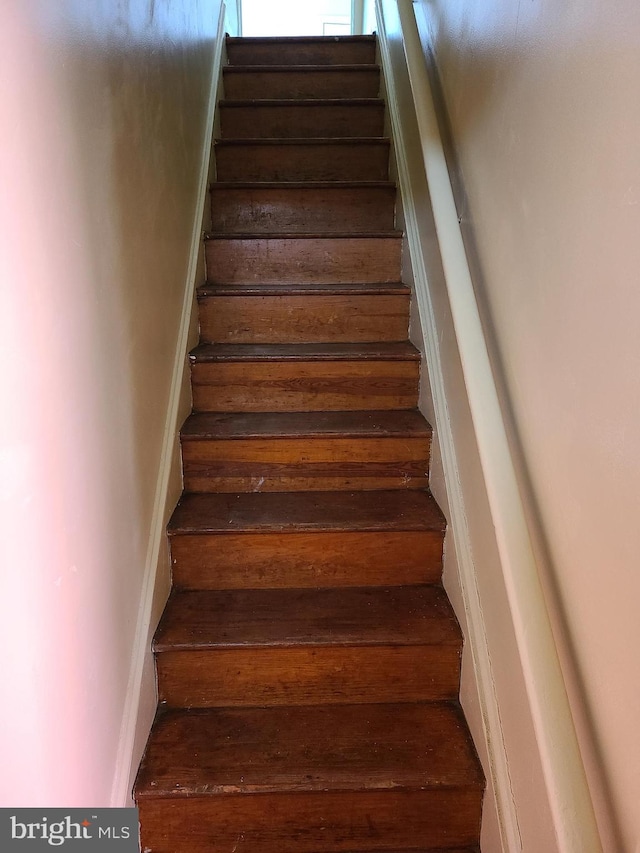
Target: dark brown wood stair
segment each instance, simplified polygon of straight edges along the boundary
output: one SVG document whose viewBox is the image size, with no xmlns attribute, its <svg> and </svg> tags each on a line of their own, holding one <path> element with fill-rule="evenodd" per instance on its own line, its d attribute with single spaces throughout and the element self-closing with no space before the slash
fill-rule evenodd
<svg viewBox="0 0 640 853">
<path fill-rule="evenodd" d="M 326 99 L 349 98 L 374 98 L 378 96 L 380 72 L 378 66 L 372 64 L 354 65 L 310 65 L 293 67 L 289 65 L 245 65 L 227 66 L 223 71 L 225 95 L 231 99 L 302 99 L 319 98 Z"/>
<path fill-rule="evenodd" d="M 403 284 L 392 282 L 377 282 L 365 284 L 342 283 L 309 284 L 225 284 L 200 288 L 198 293 L 201 341 L 208 343 L 321 343 L 330 342 L 353 343 L 400 342 L 405 340 L 409 316 L 409 291 Z"/>
<path fill-rule="evenodd" d="M 215 147 L 217 181 L 212 187 L 212 230 L 206 237 L 207 282 L 198 289 L 200 343 L 191 354 L 193 412 L 180 431 L 185 491 L 168 525 L 174 586 L 154 640 L 160 704 L 136 784 L 144 851 L 159 853 L 477 853 L 484 780 L 458 704 L 462 636 L 441 584 L 445 520 L 428 490 L 431 429 L 417 409 L 420 355 L 408 341 L 410 290 L 402 281 L 402 235 L 394 230 L 395 189 L 388 179 L 389 142 L 384 137 L 374 36 L 342 38 L 228 39 L 220 138 Z"/>
<path fill-rule="evenodd" d="M 426 488 L 429 462 L 430 429 L 417 411 L 382 412 L 365 412 L 193 414 L 184 425 L 181 436 L 185 488 L 192 492 L 334 490 L 406 488 Z"/>
<path fill-rule="evenodd" d="M 377 492 L 373 502 L 367 493 L 331 492 L 216 494 L 184 494 L 169 524 L 174 587 L 182 589 L 204 589 L 334 587 L 437 583 L 440 578 L 445 525 L 441 512 L 428 492 L 418 491 Z"/>
<path fill-rule="evenodd" d="M 385 180 L 388 176 L 390 142 L 387 138 L 373 138 L 270 139 L 250 140 L 240 139 L 217 140 L 215 147 L 218 180 L 230 182 L 240 181 L 299 182 L 303 180 L 316 181 L 372 181 Z"/>
<path fill-rule="evenodd" d="M 318 344 L 285 345 L 201 345 L 192 352 L 192 384 L 194 411 L 233 411 L 335 411 L 354 410 L 415 409 L 418 399 L 419 353 L 408 343 Z"/>
<path fill-rule="evenodd" d="M 367 233 L 394 230 L 395 186 L 389 181 L 368 182 L 325 181 L 321 182 L 223 182 L 212 185 L 212 219 L 214 231 L 219 234 L 268 233 L 275 229 L 288 233 L 320 232 L 333 233 L 342 231 L 348 222 L 350 233 L 359 232 Z"/>
</svg>

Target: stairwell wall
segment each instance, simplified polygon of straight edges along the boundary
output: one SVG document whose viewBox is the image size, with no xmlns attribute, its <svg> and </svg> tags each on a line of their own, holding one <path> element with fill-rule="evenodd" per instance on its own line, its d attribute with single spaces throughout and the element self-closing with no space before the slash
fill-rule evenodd
<svg viewBox="0 0 640 853">
<path fill-rule="evenodd" d="M 0 34 L 0 185 L 0 302 L 0 380 L 3 414 L 0 424 L 1 565 L 0 634 L 2 779 L 0 806 L 93 807 L 129 804 L 130 771 L 137 763 L 156 703 L 151 656 L 141 657 L 168 590 L 170 568 L 159 534 L 181 488 L 174 431 L 190 402 L 181 385 L 197 261 L 193 246 L 200 224 L 204 162 L 210 141 L 214 49 L 220 40 L 221 0 L 109 0 L 87 3 L 83 0 L 9 0 L 3 4 Z"/>
<path fill-rule="evenodd" d="M 467 395 L 447 293 L 423 163 L 423 157 L 404 52 L 402 31 L 396 0 L 377 0 L 378 24 L 391 133 L 394 137 L 394 158 L 401 195 L 398 211 L 398 226 L 405 231 L 406 245 L 403 254 L 403 279 L 413 283 L 411 339 L 423 353 L 420 408 L 435 428 L 430 477 L 431 488 L 448 521 L 443 580 L 465 636 L 460 698 L 488 781 L 483 810 L 482 849 L 487 853 L 556 850 L 551 817 L 524 684 L 492 520 Z"/>
<path fill-rule="evenodd" d="M 640 822 L 636 796 L 640 785 L 640 682 L 637 665 L 640 533 L 636 522 L 640 476 L 640 392 L 637 271 L 640 266 L 640 157 L 637 141 L 640 130 L 640 8 L 630 0 L 623 0 L 612 9 L 595 1 L 573 4 L 535 0 L 516 4 L 501 0 L 418 0 L 444 92 L 458 166 L 459 214 L 475 253 L 476 279 L 487 327 L 495 342 L 494 358 L 504 379 L 504 406 L 511 411 L 514 445 L 519 451 L 520 471 L 565 673 L 604 846 L 611 853 L 636 853 L 640 848 Z"/>
</svg>

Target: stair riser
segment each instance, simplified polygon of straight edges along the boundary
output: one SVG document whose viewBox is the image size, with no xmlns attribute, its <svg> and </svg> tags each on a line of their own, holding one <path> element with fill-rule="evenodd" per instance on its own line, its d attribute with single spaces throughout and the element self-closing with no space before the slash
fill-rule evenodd
<svg viewBox="0 0 640 853">
<path fill-rule="evenodd" d="M 337 41 L 332 43 L 312 43 L 306 42 L 282 44 L 282 42 L 243 44 L 227 42 L 227 54 L 230 65 L 322 65 L 373 64 L 376 59 L 376 50 L 374 41 L 353 42 Z"/>
<path fill-rule="evenodd" d="M 219 181 L 367 181 L 386 180 L 388 176 L 389 144 L 384 142 L 355 144 L 277 144 L 263 145 L 247 143 L 230 145 L 218 144 L 215 148 L 217 176 Z"/>
<path fill-rule="evenodd" d="M 419 366 L 416 362 L 313 362 L 226 363 L 209 363 L 195 364 L 192 369 L 193 406 L 195 412 L 283 412 L 411 409 L 417 407 Z"/>
<path fill-rule="evenodd" d="M 377 137 L 384 134 L 384 108 L 382 103 L 370 105 L 351 104 L 339 105 L 287 105 L 279 106 L 241 105 L 221 105 L 220 110 L 221 139 L 285 139 Z"/>
<path fill-rule="evenodd" d="M 379 69 L 327 70 L 302 71 L 293 68 L 285 71 L 277 70 L 236 71 L 227 69 L 224 74 L 224 89 L 226 98 L 232 99 L 337 98 L 373 98 L 379 96 Z"/>
<path fill-rule="evenodd" d="M 171 707 L 253 707 L 289 705 L 342 704 L 431 701 L 456 698 L 459 687 L 460 650 L 454 646 L 356 647 L 298 647 L 282 649 L 241 649 L 162 652 L 156 655 L 160 701 Z"/>
<path fill-rule="evenodd" d="M 228 296 L 203 297 L 199 299 L 200 339 L 202 343 L 267 344 L 378 342 L 400 342 L 407 339 L 409 320 L 409 296 L 367 295 L 361 296 Z"/>
<path fill-rule="evenodd" d="M 364 489 L 426 488 L 428 484 L 429 439 L 385 438 L 378 439 L 320 438 L 303 439 L 197 440 L 182 441 L 184 487 L 191 492 L 223 492 L 298 491 L 302 490 L 321 491 Z"/>
<path fill-rule="evenodd" d="M 205 245 L 208 282 L 213 283 L 242 284 L 284 284 L 311 283 L 315 284 L 397 282 L 401 277 L 401 255 L 402 241 L 400 237 L 294 238 L 256 238 L 247 239 L 208 239 Z"/>
<path fill-rule="evenodd" d="M 212 207 L 212 232 L 222 234 L 270 233 L 280 230 L 284 233 L 308 232 L 315 233 L 336 233 L 347 227 L 350 232 L 374 232 L 394 229 L 395 187 L 332 188 L 322 189 L 286 188 L 213 188 L 211 195 Z"/>
<path fill-rule="evenodd" d="M 239 842 L 248 851 L 264 853 L 316 853 L 330 850 L 334 853 L 353 853 L 396 850 L 416 851 L 416 839 L 422 847 L 452 851 L 451 847 L 470 845 L 479 838 L 482 792 L 476 789 L 445 789 L 419 791 L 375 791 L 351 793 L 277 794 L 213 797 L 168 798 L 139 801 L 142 830 L 142 848 L 158 853 L 171 853 L 186 849 L 191 853 L 230 853 Z"/>
<path fill-rule="evenodd" d="M 182 534 L 171 537 L 171 553 L 173 580 L 176 589 L 236 589 L 382 586 L 436 583 L 440 581 L 443 534 L 421 531 L 365 532 L 257 533 L 196 535 Z"/>
</svg>

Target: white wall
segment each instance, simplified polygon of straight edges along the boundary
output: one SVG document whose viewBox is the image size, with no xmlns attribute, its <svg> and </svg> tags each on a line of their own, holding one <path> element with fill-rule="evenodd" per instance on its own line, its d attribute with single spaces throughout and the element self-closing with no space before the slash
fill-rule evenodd
<svg viewBox="0 0 640 853">
<path fill-rule="evenodd" d="M 632 0 L 615 4 L 493 0 L 421 0 L 431 31 L 469 207 L 460 211 L 476 240 L 480 272 L 479 289 L 505 378 L 505 396 L 522 449 L 523 475 L 528 477 L 531 519 L 539 518 L 537 545 L 605 848 L 610 853 L 636 853 L 640 848 L 640 728 L 640 678 L 638 670 L 640 577 L 640 525 L 640 337 L 638 333 L 640 245 L 640 7 Z"/>
<path fill-rule="evenodd" d="M 27 0 L 5 0 L 0 31 L 0 389 L 0 552 L 0 752 L 2 759 L 0 806 L 104 806 L 125 804 L 111 799 L 118 753 L 144 578 L 150 557 L 155 495 L 194 226 L 220 0 Z M 163 569 L 156 610 L 168 585 L 167 561 L 160 556 Z M 153 709 L 147 682 L 146 714 Z"/>
</svg>

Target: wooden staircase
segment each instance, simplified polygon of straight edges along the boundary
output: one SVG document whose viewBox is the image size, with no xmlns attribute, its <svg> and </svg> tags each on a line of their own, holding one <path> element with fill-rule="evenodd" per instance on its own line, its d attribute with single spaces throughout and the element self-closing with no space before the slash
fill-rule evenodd
<svg viewBox="0 0 640 853">
<path fill-rule="evenodd" d="M 141 817 L 143 851 L 158 853 L 421 853 L 434 850 L 464 853 L 477 849 L 484 780 L 457 701 L 462 637 L 441 585 L 444 519 L 428 490 L 430 428 L 418 411 L 419 354 L 408 341 L 409 290 L 401 281 L 401 235 L 394 230 L 395 187 L 388 181 L 389 142 L 385 138 L 374 37 L 229 40 L 212 200 L 213 231 L 206 239 L 208 282 L 198 290 L 201 341 L 192 354 L 193 412 L 181 430 L 185 491 L 169 525 L 174 587 L 155 637 L 160 706 L 134 790 Z"/>
</svg>

